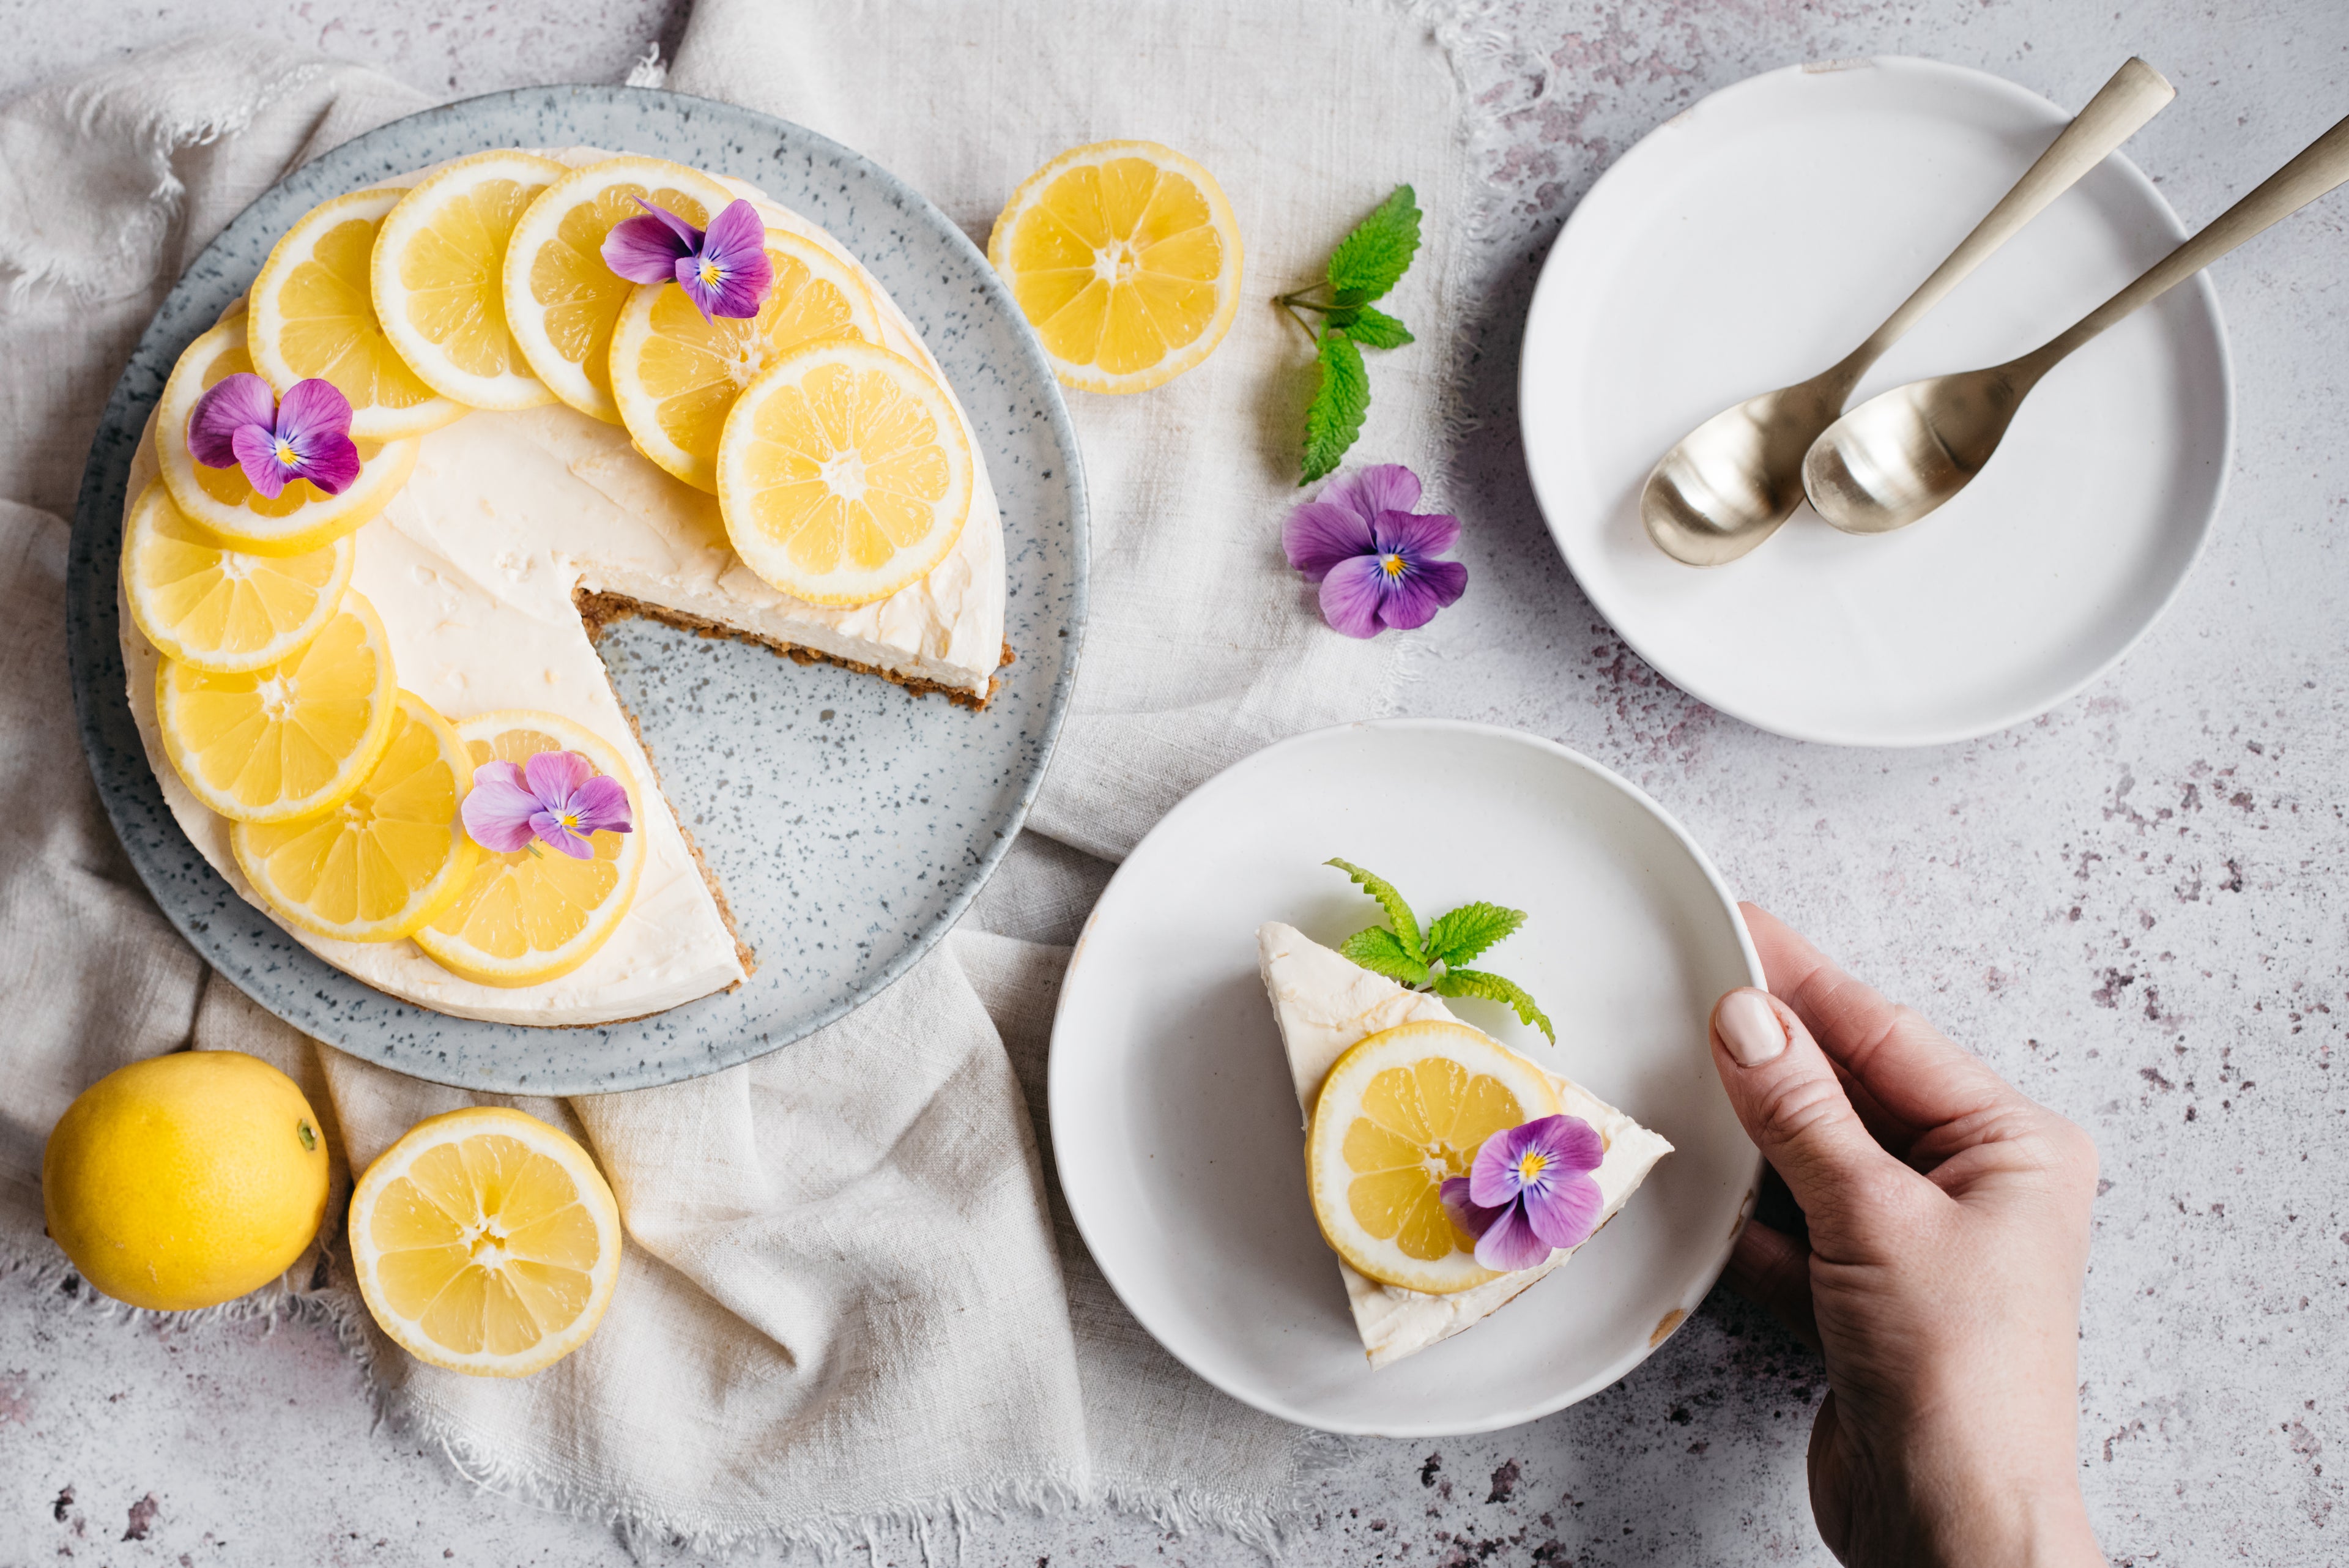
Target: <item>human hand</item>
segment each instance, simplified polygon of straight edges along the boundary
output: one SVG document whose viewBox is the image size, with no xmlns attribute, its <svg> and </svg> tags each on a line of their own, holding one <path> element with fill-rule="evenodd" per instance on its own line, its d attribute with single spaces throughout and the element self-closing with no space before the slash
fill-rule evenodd
<svg viewBox="0 0 2349 1568">
<path fill-rule="evenodd" d="M 1727 992 L 1713 1014 L 1715 1064 L 1741 1121 L 1804 1211 L 1807 1241 L 1757 1222 L 1746 1226 L 1726 1271 L 1730 1282 L 1822 1352 L 1830 1388 L 1816 1417 L 1807 1463 L 1814 1515 L 1826 1543 L 1847 1564 L 2103 1564 L 2077 1483 L 2076 1334 L 2098 1157 L 2079 1127 L 2027 1098 L 1918 1015 L 1853 980 L 1775 917 L 1751 904 L 1742 907 L 1772 988 Z"/>
</svg>

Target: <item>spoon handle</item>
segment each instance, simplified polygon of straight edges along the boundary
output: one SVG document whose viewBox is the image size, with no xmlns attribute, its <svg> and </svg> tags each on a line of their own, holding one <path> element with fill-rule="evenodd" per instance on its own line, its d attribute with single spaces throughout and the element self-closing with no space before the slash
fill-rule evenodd
<svg viewBox="0 0 2349 1568">
<path fill-rule="evenodd" d="M 2241 200 L 2065 332 L 2021 361 L 2033 378 L 2123 318 L 2294 212 L 2349 181 L 2349 118 L 2344 118 Z"/>
<path fill-rule="evenodd" d="M 1840 368 L 1847 369 L 1853 382 L 1952 288 L 2059 195 L 2105 159 L 2174 99 L 2177 89 L 2144 60 L 2133 57 L 2125 63 L 2011 189 L 1947 258 Z"/>
</svg>

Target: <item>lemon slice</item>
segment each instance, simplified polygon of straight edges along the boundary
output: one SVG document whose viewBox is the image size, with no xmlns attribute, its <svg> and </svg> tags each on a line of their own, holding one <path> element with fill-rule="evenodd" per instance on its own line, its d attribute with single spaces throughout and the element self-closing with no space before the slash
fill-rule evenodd
<svg viewBox="0 0 2349 1568">
<path fill-rule="evenodd" d="M 646 858 L 645 793 L 627 762 L 607 742 L 561 715 L 526 711 L 501 711 L 472 716 L 455 727 L 467 744 L 471 768 L 493 760 L 523 763 L 541 751 L 568 750 L 585 756 L 598 774 L 620 779 L 629 793 L 633 832 L 594 834 L 592 857 L 581 860 L 535 844 L 512 852 L 482 851 L 473 872 L 453 901 L 412 935 L 420 948 L 443 967 L 467 980 L 492 986 L 519 987 L 561 977 L 587 961 L 613 934 L 633 900 Z"/>
<path fill-rule="evenodd" d="M 764 245 L 774 272 L 774 285 L 756 318 L 705 318 L 684 290 L 669 284 L 636 286 L 616 323 L 611 353 L 611 383 L 623 421 L 641 452 L 672 475 L 703 491 L 717 491 L 716 457 L 725 419 L 741 391 L 765 369 L 805 344 L 834 338 L 881 343 L 879 318 L 871 295 L 851 268 L 814 243 L 770 228 Z"/>
<path fill-rule="evenodd" d="M 1217 347 L 1234 318 L 1239 297 L 1244 254 L 1237 222 L 1217 182 L 1201 165 L 1171 149 L 1151 141 L 1106 141 L 1069 151 L 1040 169 L 1019 188 L 997 221 L 988 244 L 988 261 L 1005 279 L 1063 384 L 1089 391 L 1129 394 L 1155 387 L 1197 366 Z"/>
<path fill-rule="evenodd" d="M 968 517 L 974 462 L 957 414 L 945 388 L 915 362 L 870 344 L 833 340 L 807 346 L 773 366 L 740 394 L 728 418 L 718 453 L 718 493 L 730 542 L 752 571 L 773 587 L 812 604 L 858 605 L 884 598 L 930 571 L 950 550 Z"/>
<path fill-rule="evenodd" d="M 446 720 L 413 693 L 400 691 L 385 750 L 355 794 L 317 815 L 274 823 L 238 822 L 231 832 L 233 854 L 247 879 L 268 905 L 293 925 L 319 935 L 350 941 L 382 942 L 404 939 L 451 901 L 467 884 L 481 852 L 459 819 L 460 804 L 470 784 L 473 765 L 464 743 Z"/>
<path fill-rule="evenodd" d="M 512 149 L 478 153 L 443 168 L 408 192 L 383 221 L 372 251 L 369 286 L 384 332 L 410 370 L 440 395 L 475 409 L 516 410 L 553 402 L 556 398 L 533 372 L 506 327 L 502 280 L 507 244 L 524 209 L 569 170 L 553 160 Z"/>
<path fill-rule="evenodd" d="M 610 348 L 616 322 L 636 285 L 613 272 L 602 257 L 601 245 L 614 224 L 642 213 L 635 199 L 641 198 L 703 229 L 734 198 L 721 184 L 695 170 L 655 158 L 631 156 L 605 161 L 571 172 L 536 198 L 516 226 L 506 256 L 503 282 L 507 324 L 534 373 L 566 404 L 610 423 L 623 422 L 610 384 Z"/>
<path fill-rule="evenodd" d="M 397 684 L 388 636 L 375 610 L 359 593 L 346 590 L 336 612 L 310 641 L 277 663 L 234 674 L 207 673 L 167 657 L 157 672 L 158 722 L 167 754 L 179 776 L 203 805 L 231 820 L 274 823 L 324 812 L 350 797 L 366 780 L 388 742 L 396 708 Z"/>
<path fill-rule="evenodd" d="M 383 441 L 417 436 L 451 422 L 467 411 L 464 405 L 437 392 L 407 364 L 386 334 L 372 293 L 371 260 L 379 226 L 407 192 L 398 190 L 367 190 L 332 198 L 308 212 L 278 241 L 249 292 L 248 345 L 254 367 L 282 397 L 296 381 L 322 378 L 341 391 L 353 408 L 349 433 L 355 441 Z"/>
<path fill-rule="evenodd" d="M 270 556 L 299 555 L 324 547 L 376 516 L 404 486 L 414 468 L 420 444 L 414 439 L 356 442 L 362 463 L 359 476 L 338 494 L 330 497 L 305 478 L 288 482 L 275 499 L 253 490 L 241 467 L 211 468 L 196 462 L 187 445 L 188 423 L 203 391 L 230 375 L 254 371 L 247 351 L 246 314 L 240 311 L 199 337 L 177 361 L 159 401 L 153 437 L 161 479 L 182 514 L 236 551 Z"/>
<path fill-rule="evenodd" d="M 279 661 L 307 643 L 336 612 L 352 574 L 356 547 L 347 535 L 314 552 L 291 556 L 261 556 L 227 549 L 215 536 L 188 521 L 160 481 L 150 483 L 130 510 L 122 553 L 121 574 L 127 604 L 140 632 L 164 655 L 199 670 L 234 674 Z"/>
<path fill-rule="evenodd" d="M 431 1365 L 476 1376 L 525 1376 L 560 1361 L 593 1335 L 616 1289 L 622 1245 L 621 1219 L 610 1189 L 586 1151 L 563 1132 L 533 1117 L 505 1107 L 474 1106 L 419 1122 L 374 1161 L 355 1186 L 349 1214 L 350 1251 L 363 1298 L 382 1331 L 409 1353 Z"/>
<path fill-rule="evenodd" d="M 1474 1259 L 1474 1240 L 1454 1225 L 1440 1201 L 1440 1183 L 1447 1177 L 1464 1176 L 1487 1136 L 1558 1110 L 1555 1089 L 1538 1067 L 1477 1031 L 1455 1023 L 1425 1020 L 1371 1034 L 1345 1053 L 1327 1074 L 1315 1104 L 1307 1143 L 1309 1195 L 1322 1233 L 1344 1260 L 1372 1281 L 1425 1293 L 1454 1293 L 1500 1277 Z"/>
</svg>

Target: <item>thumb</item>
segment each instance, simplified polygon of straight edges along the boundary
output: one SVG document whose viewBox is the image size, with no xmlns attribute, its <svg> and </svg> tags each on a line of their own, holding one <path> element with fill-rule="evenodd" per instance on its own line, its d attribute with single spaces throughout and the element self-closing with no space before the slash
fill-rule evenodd
<svg viewBox="0 0 2349 1568">
<path fill-rule="evenodd" d="M 1831 1064 L 1795 1012 L 1769 992 L 1744 988 L 1729 992 L 1715 1004 L 1711 1040 L 1719 1075 L 1740 1121 L 1804 1211 L 1815 1249 L 1835 1253 L 1838 1243 L 1883 1235 L 1882 1217 L 1919 1178 L 1878 1145 L 1858 1117 Z"/>
</svg>

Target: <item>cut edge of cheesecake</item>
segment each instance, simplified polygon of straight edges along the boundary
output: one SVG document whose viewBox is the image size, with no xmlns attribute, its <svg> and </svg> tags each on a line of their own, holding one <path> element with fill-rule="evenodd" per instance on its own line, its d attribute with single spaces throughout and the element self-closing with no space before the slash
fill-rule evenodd
<svg viewBox="0 0 2349 1568">
<path fill-rule="evenodd" d="M 1305 1124 L 1328 1071 L 1343 1053 L 1367 1036 L 1408 1023 L 1429 1020 L 1461 1022 L 1437 999 L 1360 967 L 1292 927 L 1276 920 L 1258 928 L 1259 969 L 1276 1016 Z M 1336 1258 L 1355 1324 L 1372 1368 L 1389 1366 L 1480 1323 L 1567 1261 L 1578 1249 L 1559 1249 L 1545 1262 L 1452 1294 L 1429 1294 L 1381 1284 Z M 1599 1229 L 1613 1219 L 1672 1145 L 1630 1116 L 1536 1063 L 1557 1091 L 1562 1110 L 1591 1123 L 1608 1142 L 1605 1159 L 1594 1174 L 1604 1199 Z"/>
</svg>

